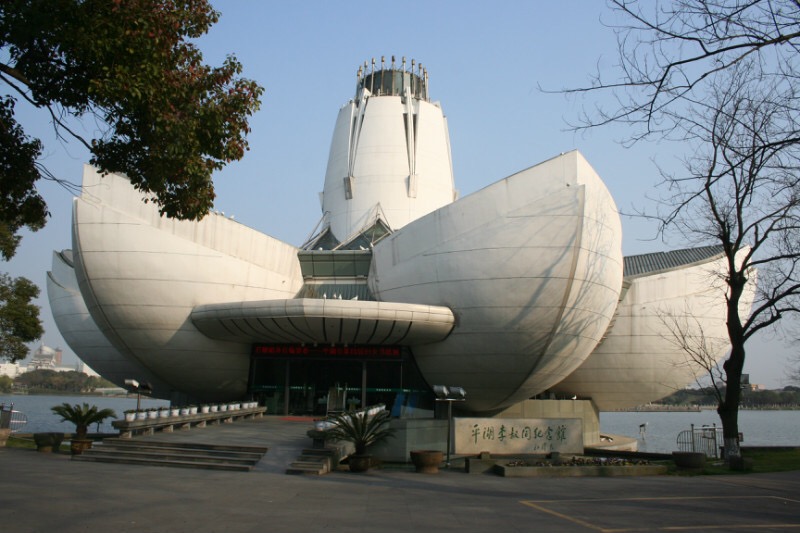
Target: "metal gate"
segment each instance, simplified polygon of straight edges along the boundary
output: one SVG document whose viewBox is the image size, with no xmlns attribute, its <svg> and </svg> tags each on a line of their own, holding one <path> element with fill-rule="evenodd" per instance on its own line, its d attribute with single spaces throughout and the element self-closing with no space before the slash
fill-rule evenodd
<svg viewBox="0 0 800 533">
<path fill-rule="evenodd" d="M 685 430 L 680 432 L 677 438 L 677 443 L 678 451 L 687 452 L 699 452 L 704 453 L 707 457 L 716 458 L 720 457 L 720 448 L 723 444 L 722 428 L 718 428 L 715 424 L 711 426 L 703 426 L 696 429 L 693 423 L 690 430 Z"/>
<path fill-rule="evenodd" d="M 0 404 L 0 429 L 9 429 L 10 427 L 12 433 L 17 432 L 27 423 L 27 419 L 26 415 L 13 409 L 13 403 L 7 406 L 4 404 Z"/>
</svg>

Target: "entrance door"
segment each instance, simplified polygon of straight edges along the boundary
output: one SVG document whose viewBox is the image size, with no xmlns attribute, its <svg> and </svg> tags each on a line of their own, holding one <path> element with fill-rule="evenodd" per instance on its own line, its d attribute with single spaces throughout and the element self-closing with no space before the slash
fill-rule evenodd
<svg viewBox="0 0 800 533">
<path fill-rule="evenodd" d="M 362 363 L 358 361 L 293 360 L 289 364 L 289 401 L 288 410 L 290 414 L 324 416 L 328 410 L 328 400 L 330 389 L 336 389 L 345 396 L 348 408 L 354 405 L 358 406 L 361 397 Z"/>
</svg>

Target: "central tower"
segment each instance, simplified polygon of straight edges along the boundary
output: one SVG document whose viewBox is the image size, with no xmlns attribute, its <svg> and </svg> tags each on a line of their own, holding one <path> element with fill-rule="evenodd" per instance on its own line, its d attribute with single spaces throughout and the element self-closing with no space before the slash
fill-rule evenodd
<svg viewBox="0 0 800 533">
<path fill-rule="evenodd" d="M 335 125 L 322 195 L 323 231 L 330 230 L 325 247 L 334 247 L 378 225 L 380 234 L 397 230 L 412 221 L 454 201 L 457 196 L 454 185 L 447 121 L 438 102 L 429 101 L 427 70 L 412 60 L 408 69 L 405 58 L 397 66 L 393 55 L 390 66 L 383 57 L 377 67 L 375 59 L 359 67 L 355 97 L 341 108 Z"/>
</svg>

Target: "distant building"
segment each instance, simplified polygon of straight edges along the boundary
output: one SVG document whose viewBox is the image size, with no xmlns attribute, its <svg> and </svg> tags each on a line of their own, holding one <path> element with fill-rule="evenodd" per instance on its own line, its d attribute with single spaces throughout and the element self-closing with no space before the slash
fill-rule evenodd
<svg viewBox="0 0 800 533">
<path fill-rule="evenodd" d="M 0 376 L 4 375 L 14 379 L 19 375 L 25 372 L 25 367 L 21 367 L 18 363 L 0 363 Z"/>
<path fill-rule="evenodd" d="M 60 364 L 61 354 L 61 349 L 56 350 L 42 344 L 35 350 L 34 350 L 32 359 L 28 366 L 28 370 L 45 369 L 54 369 L 57 365 L 57 358 Z"/>
</svg>

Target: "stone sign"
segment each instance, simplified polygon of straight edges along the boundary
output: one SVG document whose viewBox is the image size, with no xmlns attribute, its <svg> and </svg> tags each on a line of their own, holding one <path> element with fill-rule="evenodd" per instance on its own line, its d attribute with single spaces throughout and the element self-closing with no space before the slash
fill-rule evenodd
<svg viewBox="0 0 800 533">
<path fill-rule="evenodd" d="M 498 454 L 530 454 L 554 452 L 583 454 L 583 435 L 582 420 L 578 418 L 549 419 L 509 418 L 454 418 L 454 441 L 456 454 L 477 454 L 485 451 Z"/>
</svg>

